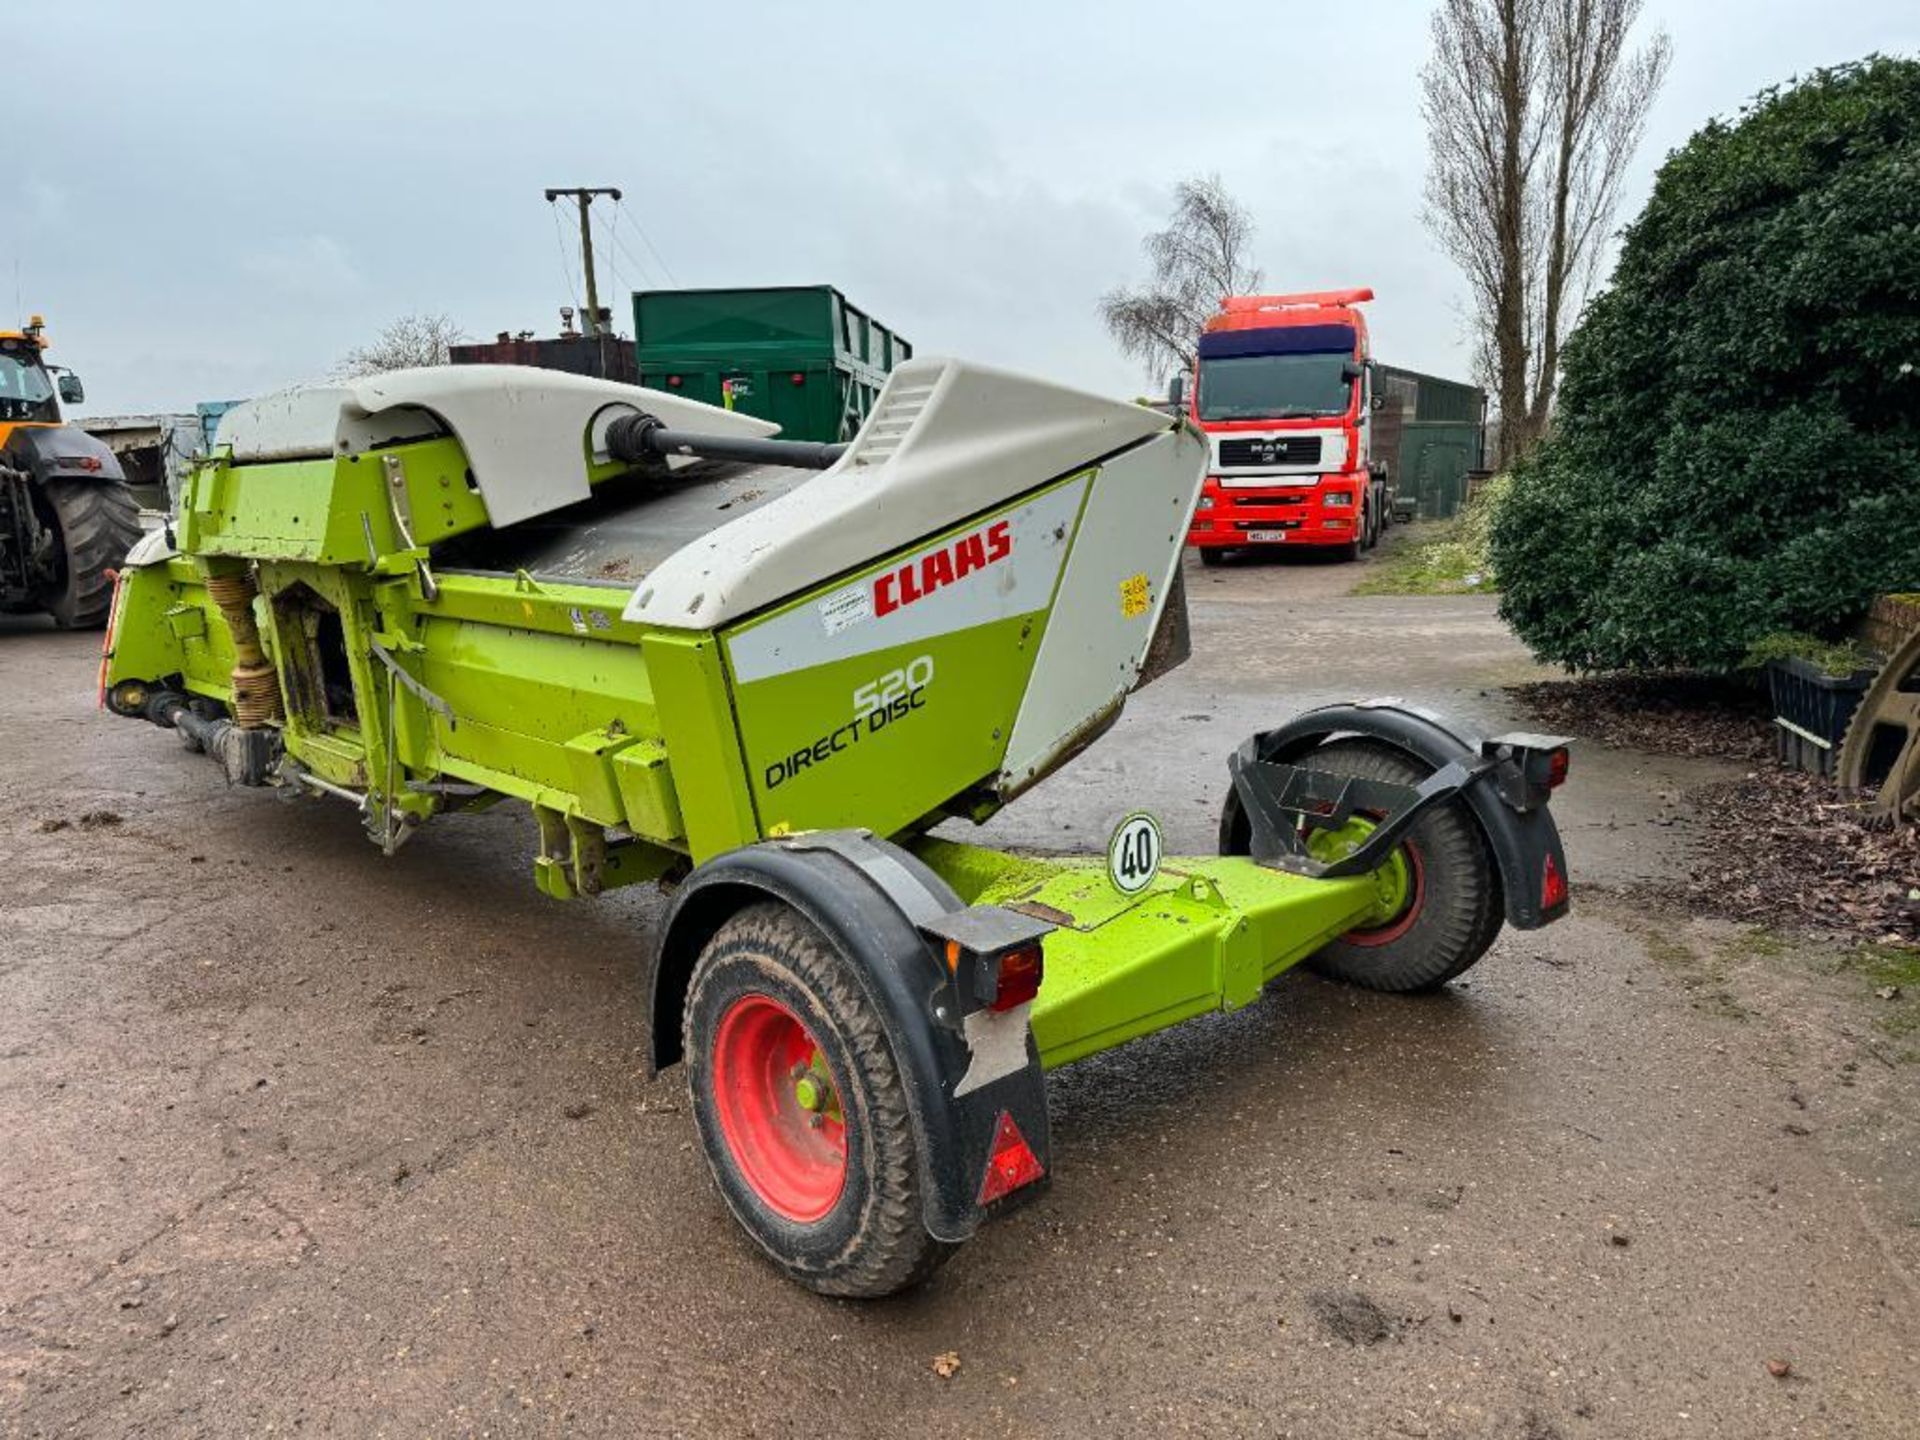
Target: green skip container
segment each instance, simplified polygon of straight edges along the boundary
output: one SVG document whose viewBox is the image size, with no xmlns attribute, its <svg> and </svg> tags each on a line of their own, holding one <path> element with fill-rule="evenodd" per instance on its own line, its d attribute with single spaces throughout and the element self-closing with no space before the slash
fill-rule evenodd
<svg viewBox="0 0 1920 1440">
<path fill-rule="evenodd" d="M 913 353 L 909 343 L 849 302 L 833 285 L 639 291 L 632 295 L 640 384 L 763 418 L 780 425 L 782 438 L 830 442 L 847 441 L 858 431 L 892 368 Z"/>
</svg>

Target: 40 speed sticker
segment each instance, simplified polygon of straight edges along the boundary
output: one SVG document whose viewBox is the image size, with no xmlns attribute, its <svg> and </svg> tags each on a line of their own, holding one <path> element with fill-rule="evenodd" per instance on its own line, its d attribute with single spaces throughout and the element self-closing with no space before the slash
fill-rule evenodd
<svg viewBox="0 0 1920 1440">
<path fill-rule="evenodd" d="M 1110 881 L 1119 892 L 1130 895 L 1143 891 L 1157 876 L 1163 854 L 1162 834 L 1157 821 L 1150 813 L 1136 812 L 1125 817 L 1114 830 L 1107 851 L 1107 870 Z"/>
</svg>

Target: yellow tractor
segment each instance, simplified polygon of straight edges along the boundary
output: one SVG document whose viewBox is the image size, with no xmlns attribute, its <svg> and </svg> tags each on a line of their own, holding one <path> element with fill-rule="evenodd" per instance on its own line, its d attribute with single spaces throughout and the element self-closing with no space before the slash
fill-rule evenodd
<svg viewBox="0 0 1920 1440">
<path fill-rule="evenodd" d="M 139 509 L 117 457 L 103 442 L 63 422 L 59 404 L 82 404 L 85 392 L 77 374 L 46 364 L 44 321 L 36 314 L 22 330 L 0 330 L 0 613 L 47 612 L 61 628 L 96 628 L 106 623 L 112 601 L 111 570 L 121 564 L 140 532 Z"/>
</svg>

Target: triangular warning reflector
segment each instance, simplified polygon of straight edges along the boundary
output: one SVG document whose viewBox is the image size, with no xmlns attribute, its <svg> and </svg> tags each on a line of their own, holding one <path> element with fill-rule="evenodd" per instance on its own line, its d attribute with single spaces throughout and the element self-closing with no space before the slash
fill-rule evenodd
<svg viewBox="0 0 1920 1440">
<path fill-rule="evenodd" d="M 978 1204 L 986 1205 L 1041 1178 L 1046 1172 L 1008 1111 L 1003 1110 L 999 1116 L 991 1151 L 978 1196 Z"/>
<path fill-rule="evenodd" d="M 1551 854 L 1547 854 L 1544 866 L 1541 899 L 1542 910 L 1551 910 L 1565 902 L 1568 897 L 1568 888 L 1566 880 Z"/>
</svg>

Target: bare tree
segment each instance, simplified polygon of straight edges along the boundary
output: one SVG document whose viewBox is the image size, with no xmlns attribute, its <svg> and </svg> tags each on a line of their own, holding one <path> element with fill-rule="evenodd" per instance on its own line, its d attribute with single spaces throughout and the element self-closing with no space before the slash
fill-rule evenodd
<svg viewBox="0 0 1920 1440">
<path fill-rule="evenodd" d="M 351 378 L 407 368 L 448 364 L 450 347 L 465 340 L 467 335 L 449 316 L 442 314 L 413 313 L 401 317 L 388 324 L 371 344 L 350 350 L 334 369 L 338 378 Z"/>
<path fill-rule="evenodd" d="M 1226 192 L 1217 175 L 1183 180 L 1174 187 L 1175 208 L 1167 228 L 1147 236 L 1142 245 L 1152 268 L 1152 280 L 1139 290 L 1115 289 L 1100 300 L 1101 317 L 1124 353 L 1139 361 L 1156 382 L 1170 368 L 1191 368 L 1199 333 L 1224 296 L 1255 291 L 1263 276 L 1246 257 L 1253 237 L 1253 224 L 1244 209 Z"/>
<path fill-rule="evenodd" d="M 1584 302 L 1594 280 L 1626 165 L 1641 137 L 1646 110 L 1665 77 L 1671 44 L 1662 30 L 1636 51 L 1627 46 L 1642 0 L 1441 0 L 1432 19 L 1433 53 L 1422 73 L 1423 105 L 1429 136 L 1426 225 L 1467 276 L 1476 312 L 1476 365 L 1495 393 L 1500 416 L 1499 464 L 1508 463 L 1543 432 L 1550 414 L 1564 332 Z"/>
</svg>

